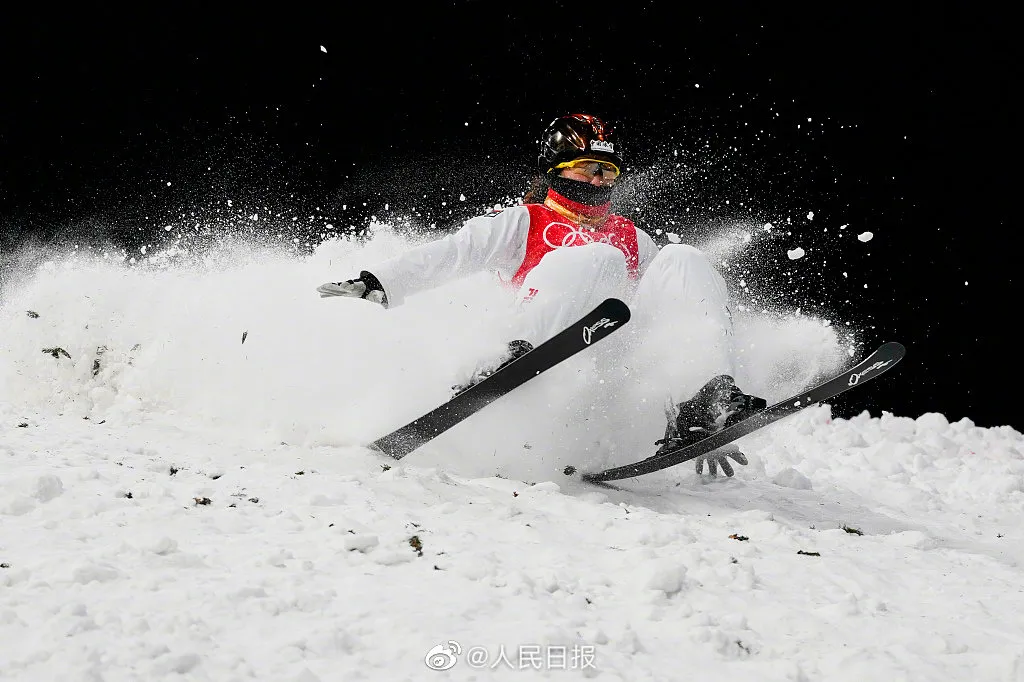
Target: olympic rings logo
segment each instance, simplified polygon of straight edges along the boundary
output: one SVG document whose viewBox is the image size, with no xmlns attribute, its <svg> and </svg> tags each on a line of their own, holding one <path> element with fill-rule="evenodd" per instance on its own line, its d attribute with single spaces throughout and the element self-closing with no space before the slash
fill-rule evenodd
<svg viewBox="0 0 1024 682">
<path fill-rule="evenodd" d="M 607 234 L 598 235 L 597 233 L 590 232 L 569 224 L 558 222 L 552 222 L 545 227 L 543 233 L 543 240 L 546 245 L 553 249 L 584 245 L 594 243 L 611 243 L 611 236 Z M 563 228 L 567 231 L 562 236 L 560 243 L 553 243 L 549 235 L 549 230 L 556 226 Z"/>
</svg>

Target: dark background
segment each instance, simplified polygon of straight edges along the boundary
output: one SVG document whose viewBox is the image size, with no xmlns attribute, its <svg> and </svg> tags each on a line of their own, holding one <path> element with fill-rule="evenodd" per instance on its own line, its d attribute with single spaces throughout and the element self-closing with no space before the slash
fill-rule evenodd
<svg viewBox="0 0 1024 682">
<path fill-rule="evenodd" d="M 164 226 L 200 222 L 205 230 L 237 230 L 240 216 L 255 210 L 277 217 L 265 229 L 314 245 L 326 231 L 362 230 L 371 216 L 440 232 L 525 190 L 539 131 L 557 114 L 584 109 L 615 121 L 628 155 L 629 175 L 624 178 L 616 207 L 652 233 L 662 227 L 696 243 L 725 224 L 774 225 L 778 235 L 731 264 L 749 285 L 754 304 L 795 308 L 861 329 L 865 348 L 898 339 L 910 350 L 900 370 L 833 403 L 838 416 L 886 410 L 910 418 L 932 411 L 986 426 L 1024 427 L 1014 396 L 1020 379 L 1011 327 L 1019 291 L 1009 252 L 1016 241 L 1008 215 L 1010 148 L 1011 41 L 1006 21 L 958 5 L 814 10 L 723 5 L 699 12 L 668 3 L 457 3 L 417 8 L 353 6 L 334 10 L 170 7 L 143 14 L 111 9 L 55 10 L 5 21 L 0 36 L 0 274 L 21 245 L 118 244 L 130 249 L 165 238 Z M 796 245 L 808 251 L 798 262 L 785 256 Z M 867 231 L 875 237 L 865 244 L 851 236 Z"/>
</svg>

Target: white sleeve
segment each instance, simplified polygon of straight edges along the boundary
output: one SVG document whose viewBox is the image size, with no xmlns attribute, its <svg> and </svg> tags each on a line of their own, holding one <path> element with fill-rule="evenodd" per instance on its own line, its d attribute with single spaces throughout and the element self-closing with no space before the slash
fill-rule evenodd
<svg viewBox="0 0 1024 682">
<path fill-rule="evenodd" d="M 502 211 L 472 218 L 457 232 L 441 239 L 415 247 L 404 253 L 367 269 L 379 280 L 386 294 L 389 308 L 400 305 L 407 296 L 436 287 L 454 279 L 487 270 L 496 270 L 505 279 L 511 279 L 525 258 L 530 219 L 527 206 L 516 206 Z"/>
<path fill-rule="evenodd" d="M 651 236 L 645 231 L 636 227 L 638 250 L 638 275 L 642 277 L 653 259 L 658 255 L 659 248 Z"/>
</svg>

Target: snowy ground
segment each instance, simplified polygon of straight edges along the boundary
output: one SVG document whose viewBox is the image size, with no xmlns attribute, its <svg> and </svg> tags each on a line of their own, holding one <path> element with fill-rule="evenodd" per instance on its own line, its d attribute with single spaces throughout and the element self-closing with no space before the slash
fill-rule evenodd
<svg viewBox="0 0 1024 682">
<path fill-rule="evenodd" d="M 602 490 L 562 476 L 561 467 L 617 456 L 600 427 L 607 413 L 578 403 L 588 359 L 489 408 L 441 440 L 397 463 L 360 446 L 446 396 L 449 382 L 499 341 L 503 301 L 478 283 L 461 285 L 389 312 L 356 301 L 317 300 L 313 287 L 405 245 L 386 234 L 365 247 L 333 244 L 308 261 L 256 252 L 240 262 L 143 269 L 65 260 L 21 277 L 0 303 L 0 674 L 4 680 L 385 680 L 462 679 L 735 680 L 1024 680 L 1024 528 L 1024 437 L 1008 427 L 985 429 L 930 413 L 913 419 L 884 414 L 832 420 L 828 406 L 809 409 L 741 442 L 752 461 L 732 479 L 701 479 L 687 465 Z M 797 366 L 833 367 L 844 358 L 842 342 L 816 323 L 795 320 L 747 329 L 761 340 L 740 383 L 773 398 Z M 462 651 L 448 671 L 429 670 L 427 652 L 454 640 Z M 569 419 L 556 419 L 567 397 L 578 406 Z M 490 315 L 496 324 L 459 330 Z M 561 420 L 579 428 L 543 426 Z"/>
</svg>

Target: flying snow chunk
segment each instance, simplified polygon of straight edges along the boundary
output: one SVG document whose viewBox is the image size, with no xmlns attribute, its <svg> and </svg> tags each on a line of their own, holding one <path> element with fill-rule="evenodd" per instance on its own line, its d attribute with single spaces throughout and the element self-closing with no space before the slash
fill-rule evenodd
<svg viewBox="0 0 1024 682">
<path fill-rule="evenodd" d="M 320 48 L 321 52 L 326 53 L 327 51 L 325 47 L 326 46 L 321 45 Z"/>
<path fill-rule="evenodd" d="M 862 242 L 866 242 L 870 241 L 873 237 L 873 233 L 868 231 L 858 234 L 858 240 Z"/>
<path fill-rule="evenodd" d="M 805 251 L 802 248 L 798 247 L 797 248 L 787 251 L 787 254 L 790 260 L 796 260 L 801 258 L 805 255 Z"/>
<path fill-rule="evenodd" d="M 681 243 L 681 239 L 678 234 L 672 233 L 665 233 L 670 242 L 678 244 Z"/>
<path fill-rule="evenodd" d="M 813 211 L 809 211 L 811 212 L 808 212 L 807 217 L 808 220 L 813 220 L 814 216 L 814 212 Z"/>
</svg>

